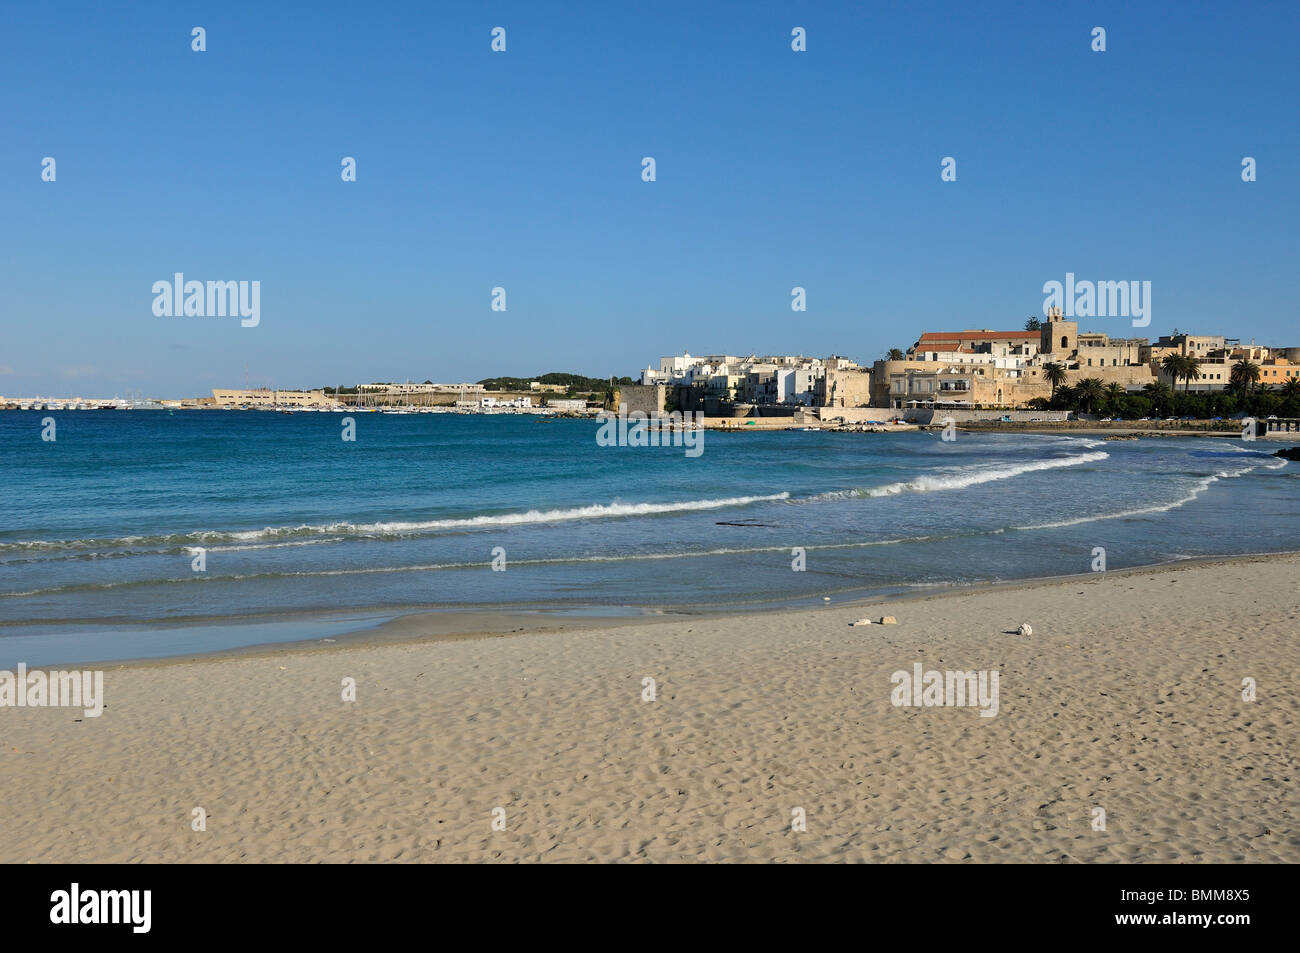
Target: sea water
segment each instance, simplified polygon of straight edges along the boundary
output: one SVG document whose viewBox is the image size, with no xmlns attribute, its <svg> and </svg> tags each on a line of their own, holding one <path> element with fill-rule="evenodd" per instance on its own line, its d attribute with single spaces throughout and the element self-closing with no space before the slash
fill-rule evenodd
<svg viewBox="0 0 1300 953">
<path fill-rule="evenodd" d="M 59 413 L 11 411 L 0 413 L 0 645 L 21 636 L 25 662 L 46 635 L 52 660 L 122 657 L 114 632 L 149 655 L 168 655 L 166 632 L 248 628 L 220 645 L 266 641 L 266 625 L 300 639 L 305 630 L 284 620 L 379 617 L 440 608 L 497 607 L 570 611 L 744 609 L 1093 571 L 1100 553 L 1108 570 L 1199 557 L 1295 549 L 1300 520 L 1300 469 L 1270 454 L 1277 444 L 1222 438 L 1162 438 L 1112 442 L 1082 435 L 960 434 L 950 443 L 936 433 L 706 432 L 698 457 L 672 447 L 597 446 L 595 421 L 515 415 L 356 414 L 356 441 L 341 440 L 342 413 L 84 411 Z M 57 440 L 41 440 L 43 417 L 56 416 Z"/>
</svg>

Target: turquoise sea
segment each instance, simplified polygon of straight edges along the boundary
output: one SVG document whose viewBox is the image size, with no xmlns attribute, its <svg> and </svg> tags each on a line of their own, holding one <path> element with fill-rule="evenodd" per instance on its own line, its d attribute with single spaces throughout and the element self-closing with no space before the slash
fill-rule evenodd
<svg viewBox="0 0 1300 953">
<path fill-rule="evenodd" d="M 757 608 L 1090 571 L 1100 546 L 1110 569 L 1190 558 L 1292 549 L 1300 526 L 1300 469 L 1270 455 L 1278 444 L 1230 439 L 1170 438 L 1107 442 L 1087 436 L 961 435 L 951 444 L 930 433 L 707 432 L 697 458 L 678 447 L 599 447 L 596 421 L 513 416 L 356 414 L 356 442 L 341 440 L 341 413 L 87 411 L 54 412 L 0 412 L 0 665 L 163 655 L 342 632 L 405 613 L 446 608 L 506 607 L 585 613 Z M 57 440 L 41 440 L 41 420 L 53 416 Z"/>
</svg>

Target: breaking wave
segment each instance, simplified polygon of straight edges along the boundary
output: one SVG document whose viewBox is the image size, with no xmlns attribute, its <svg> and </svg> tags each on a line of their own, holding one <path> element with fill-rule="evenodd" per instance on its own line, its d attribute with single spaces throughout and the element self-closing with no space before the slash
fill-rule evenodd
<svg viewBox="0 0 1300 953">
<path fill-rule="evenodd" d="M 965 488 L 995 481 L 1010 479 L 1031 472 L 1083 465 L 1107 459 L 1110 455 L 1102 450 L 1066 457 L 1052 458 L 1008 466 L 971 468 L 934 476 L 926 476 L 876 487 L 844 490 L 820 494 L 809 499 L 818 501 L 870 497 L 883 497 L 914 492 L 935 492 Z"/>
<path fill-rule="evenodd" d="M 643 516 L 718 509 L 789 499 L 790 493 L 656 503 L 616 503 L 433 520 L 361 523 L 341 522 L 328 524 L 275 527 L 244 531 L 200 531 L 182 534 L 91 539 L 18 541 L 0 544 L 0 553 L 21 551 L 97 549 L 145 545 L 193 546 L 215 544 L 238 544 L 316 536 L 400 537 L 424 533 L 609 518 Z"/>
</svg>

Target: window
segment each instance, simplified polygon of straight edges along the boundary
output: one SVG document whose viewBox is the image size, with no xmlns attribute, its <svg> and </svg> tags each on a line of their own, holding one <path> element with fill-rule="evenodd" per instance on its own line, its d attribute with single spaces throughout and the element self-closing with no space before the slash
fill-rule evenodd
<svg viewBox="0 0 1300 953">
<path fill-rule="evenodd" d="M 1061 345 L 1060 345 L 1062 349 L 1068 348 L 1068 336 L 1062 336 L 1061 341 Z"/>
</svg>

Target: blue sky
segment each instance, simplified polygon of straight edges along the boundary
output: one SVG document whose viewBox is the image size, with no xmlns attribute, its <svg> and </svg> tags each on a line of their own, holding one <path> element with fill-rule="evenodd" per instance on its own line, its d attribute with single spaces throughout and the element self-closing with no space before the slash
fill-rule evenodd
<svg viewBox="0 0 1300 953">
<path fill-rule="evenodd" d="M 1042 309 L 1042 283 L 1065 278 L 1152 281 L 1152 337 L 1175 327 L 1297 346 L 1299 7 L 1296 3 L 626 3 L 76 3 L 5 5 L 0 38 L 0 394 L 188 396 L 249 382 L 291 387 L 390 379 L 455 380 L 552 371 L 629 375 L 665 353 L 840 353 L 866 362 L 928 330 L 1018 326 Z M 191 279 L 261 281 L 261 325 L 246 329 L 230 318 L 156 318 L 151 285 L 179 270 Z M 1102 318 L 1083 324 L 1121 337 L 1135 333 L 1126 319 Z M 358 182 L 340 181 L 341 157 L 357 158 Z M 1257 158 L 1258 182 L 1241 182 L 1242 156 Z M 807 313 L 790 311 L 791 287 L 807 289 Z M 492 287 L 507 288 L 508 311 L 489 310 Z M 507 28 L 507 52 L 490 51 L 492 27 Z M 957 159 L 957 182 L 940 182 L 942 157 Z M 191 52 L 191 27 L 207 29 L 207 52 Z M 806 27 L 808 52 L 790 50 L 792 27 Z M 641 181 L 641 158 L 656 157 L 658 181 Z M 57 182 L 41 182 L 42 157 L 57 159 Z M 1107 52 L 1090 50 L 1092 27 L 1107 29 Z"/>
</svg>

